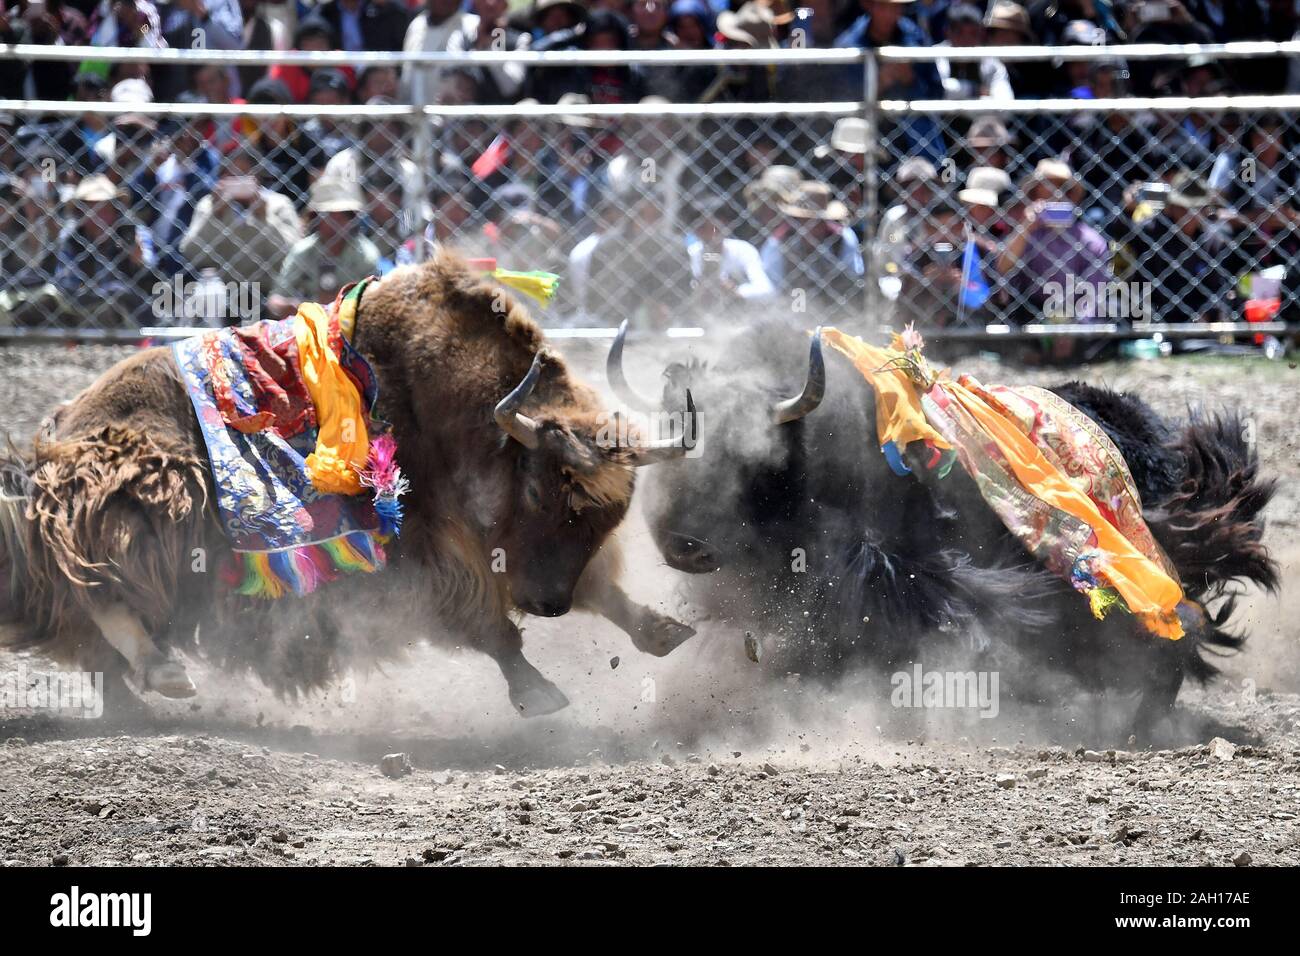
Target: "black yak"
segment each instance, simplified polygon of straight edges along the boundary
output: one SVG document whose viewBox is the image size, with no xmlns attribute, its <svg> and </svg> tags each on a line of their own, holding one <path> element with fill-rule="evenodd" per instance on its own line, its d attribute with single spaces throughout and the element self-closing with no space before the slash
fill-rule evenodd
<svg viewBox="0 0 1300 956">
<path fill-rule="evenodd" d="M 691 388 L 700 410 L 700 459 L 661 468 L 641 490 L 653 536 L 668 565 L 691 574 L 712 574 L 693 589 L 716 615 L 784 636 L 775 649 L 778 668 L 833 675 L 855 661 L 893 668 L 964 641 L 991 668 L 1019 660 L 1022 674 L 1063 670 L 1092 690 L 1137 690 L 1143 696 L 1133 725 L 1144 734 L 1171 708 L 1185 674 L 1204 681 L 1216 672 L 1207 654 L 1230 651 L 1242 641 L 1223 627 L 1232 611 L 1231 581 L 1249 581 L 1271 589 L 1277 585 L 1277 572 L 1261 542 L 1263 510 L 1273 492 L 1236 417 L 1195 418 L 1174 428 L 1135 396 L 1074 383 L 1053 390 L 1097 421 L 1118 445 L 1133 472 L 1149 526 L 1176 566 L 1189 603 L 1179 612 L 1188 636 L 1176 642 L 1147 635 L 1125 614 L 1097 621 L 1077 592 L 1035 564 L 987 505 L 960 466 L 938 481 L 916 459 L 911 476 L 895 476 L 877 446 L 874 394 L 859 372 L 837 355 L 827 367 L 818 341 L 785 326 L 748 329 L 725 344 L 721 363 L 679 362 L 666 366 L 662 399 L 649 403 L 629 388 L 623 372 L 623 333 L 610 351 L 607 371 L 614 390 L 628 405 L 674 409 L 684 388 Z"/>
</svg>

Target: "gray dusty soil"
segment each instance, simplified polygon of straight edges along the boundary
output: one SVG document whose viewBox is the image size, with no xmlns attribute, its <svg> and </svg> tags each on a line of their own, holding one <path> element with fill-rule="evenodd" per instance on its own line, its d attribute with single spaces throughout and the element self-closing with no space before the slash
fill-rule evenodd
<svg viewBox="0 0 1300 956">
<path fill-rule="evenodd" d="M 831 689 L 773 675 L 746 659 L 740 635 L 719 621 L 696 621 L 700 634 L 665 660 L 640 656 L 610 624 L 581 615 L 526 624 L 526 646 L 533 662 L 565 690 L 573 705 L 556 715 L 527 722 L 512 714 L 493 663 L 416 644 L 407 660 L 355 675 L 323 694 L 298 702 L 277 700 L 256 683 L 196 669 L 201 691 L 192 702 L 151 702 L 151 716 L 134 724 L 0 708 L 0 862 L 11 864 L 417 865 L 546 864 L 1051 864 L 1296 865 L 1300 860 L 1300 651 L 1296 478 L 1300 474 L 1299 371 L 1285 363 L 1234 358 L 1086 366 L 1077 377 L 1133 388 L 1171 415 L 1203 402 L 1245 408 L 1267 469 L 1283 479 L 1267 538 L 1287 570 L 1281 597 L 1251 595 L 1242 617 L 1252 641 L 1209 689 L 1185 688 L 1162 751 L 1132 748 L 1120 727 L 1132 701 L 1108 702 L 1119 716 L 1101 727 L 1089 702 L 1065 695 L 1050 709 L 1004 704 L 997 718 L 893 709 L 852 678 Z M 54 402 L 74 394 L 127 349 L 0 348 L 0 424 L 27 435 Z M 685 617 L 676 574 L 657 561 L 638 518 L 626 530 L 632 596 Z M 960 364 L 987 381 L 1056 382 L 1064 375 L 975 359 Z M 38 675 L 52 666 L 38 657 L 3 653 L 0 674 Z M 595 373 L 595 354 L 574 348 L 575 360 Z"/>
</svg>

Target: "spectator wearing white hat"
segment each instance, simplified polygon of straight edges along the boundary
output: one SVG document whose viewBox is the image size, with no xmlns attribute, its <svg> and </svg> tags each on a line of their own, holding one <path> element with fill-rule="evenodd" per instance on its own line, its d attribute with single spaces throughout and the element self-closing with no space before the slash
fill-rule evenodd
<svg viewBox="0 0 1300 956">
<path fill-rule="evenodd" d="M 342 286 L 379 273 L 381 257 L 377 246 L 360 231 L 360 218 L 364 205 L 359 184 L 353 181 L 323 176 L 312 185 L 309 207 L 315 218 L 315 230 L 291 249 L 282 266 L 268 302 L 273 318 L 293 313 L 301 303 L 308 301 L 331 302 Z"/>
<path fill-rule="evenodd" d="M 358 126 L 358 139 L 355 145 L 347 146 L 330 157 L 324 168 L 323 176 L 347 179 L 363 184 L 367 182 L 370 170 L 381 167 L 394 173 L 403 187 L 403 210 L 408 222 L 424 221 L 427 204 L 420 195 L 420 177 L 407 140 L 409 125 L 396 117 L 372 116 L 361 120 Z M 387 107 L 395 105 L 386 97 L 374 97 L 365 105 L 376 107 Z"/>
<path fill-rule="evenodd" d="M 156 259 L 149 230 L 131 219 L 125 210 L 126 193 L 122 186 L 103 174 L 85 177 L 77 184 L 72 199 L 73 216 L 62 236 L 55 280 L 67 306 L 77 319 L 102 327 L 117 327 L 143 318 L 147 301 L 147 291 L 157 277 L 152 272 Z"/>
<path fill-rule="evenodd" d="M 982 253 L 986 254 L 989 262 L 995 262 L 1000 252 L 1000 245 L 993 231 L 1001 203 L 1000 193 L 988 185 L 973 185 L 969 184 L 957 193 L 957 199 L 962 204 L 965 221 L 968 227 L 968 237 Z"/>
<path fill-rule="evenodd" d="M 1050 287 L 1102 287 L 1112 279 L 1109 244 L 1079 217 L 1078 204 L 1082 197 L 1082 187 L 1068 164 L 1057 159 L 1043 159 L 1022 187 L 1025 199 L 1016 227 L 1006 243 L 997 268 L 1019 294 L 1027 309 L 1026 319 L 1041 319 L 1045 302 L 1051 299 Z M 1077 311 L 1076 321 L 1085 322 L 1095 319 L 1095 311 L 1084 308 Z"/>
<path fill-rule="evenodd" d="M 937 168 L 929 160 L 921 157 L 913 157 L 903 161 L 886 178 L 886 187 L 892 186 L 892 201 L 883 214 L 873 242 L 871 258 L 872 279 L 889 300 L 897 299 L 905 275 L 916 272 L 915 252 L 926 232 L 926 222 L 935 204 L 940 184 Z"/>
<path fill-rule="evenodd" d="M 181 253 L 192 269 L 199 271 L 213 269 L 226 281 L 250 281 L 258 283 L 263 295 L 270 291 L 286 254 L 302 237 L 298 215 L 290 198 L 262 186 L 258 176 L 258 157 L 247 147 L 238 147 L 225 158 L 220 177 L 210 192 L 200 200 L 180 246 Z"/>
<path fill-rule="evenodd" d="M 117 114 L 112 118 L 112 133 L 97 140 L 94 151 L 103 161 L 105 173 L 118 184 L 129 186 L 144 169 L 165 159 L 156 120 L 142 110 Z M 109 99 L 115 103 L 145 106 L 153 101 L 152 90 L 144 80 L 137 78 L 127 78 L 112 86 Z M 136 212 L 143 216 L 152 211 L 144 207 L 144 197 L 133 191 L 129 198 Z"/>
<path fill-rule="evenodd" d="M 791 295 L 801 293 L 810 307 L 814 302 L 839 303 L 850 301 L 861 287 L 864 265 L 858 237 L 844 225 L 849 215 L 846 205 L 835 197 L 827 184 L 805 180 L 780 207 L 784 220 L 764 243 L 761 251 L 764 270 L 777 288 Z"/>
</svg>

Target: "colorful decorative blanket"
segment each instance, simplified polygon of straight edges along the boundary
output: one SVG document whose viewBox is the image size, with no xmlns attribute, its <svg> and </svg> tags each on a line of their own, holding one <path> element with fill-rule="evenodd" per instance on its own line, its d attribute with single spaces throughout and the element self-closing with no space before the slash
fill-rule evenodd
<svg viewBox="0 0 1300 956">
<path fill-rule="evenodd" d="M 1176 611 L 1184 596 L 1175 570 L 1144 522 L 1140 497 L 1124 459 L 1110 438 L 1087 416 L 1044 388 L 984 386 L 967 374 L 954 380 L 933 371 L 922 357 L 920 336 L 910 331 L 894 337 L 891 349 L 878 348 L 831 328 L 822 332 L 827 342 L 850 358 L 876 391 L 878 442 L 897 473 L 910 473 L 901 453 L 911 441 L 923 441 L 930 450 L 928 465 L 943 478 L 956 458 L 973 478 L 984 500 L 1030 553 L 1088 597 L 1094 615 L 1101 619 L 1114 606 L 1132 612 L 1151 633 L 1178 640 L 1184 633 Z"/>
<path fill-rule="evenodd" d="M 242 595 L 271 598 L 309 593 L 341 572 L 374 572 L 385 565 L 384 543 L 401 531 L 400 497 L 408 488 L 395 462 L 396 445 L 390 435 L 380 434 L 371 413 L 378 394 L 375 377 L 367 362 L 350 344 L 357 306 L 368 280 L 344 289 L 328 311 L 316 303 L 304 304 L 294 318 L 208 332 L 176 343 L 172 348 L 206 442 L 221 520 L 237 560 L 228 582 Z"/>
</svg>

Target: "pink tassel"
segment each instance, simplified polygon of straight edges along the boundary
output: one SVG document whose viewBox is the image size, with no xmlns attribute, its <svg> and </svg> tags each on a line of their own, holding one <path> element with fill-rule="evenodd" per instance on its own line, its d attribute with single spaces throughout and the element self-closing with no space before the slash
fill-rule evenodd
<svg viewBox="0 0 1300 956">
<path fill-rule="evenodd" d="M 365 483 L 379 492 L 390 491 L 392 487 L 400 478 L 400 470 L 396 463 L 396 442 L 391 434 L 384 434 L 371 441 L 369 448 L 366 475 L 368 479 Z"/>
<path fill-rule="evenodd" d="M 402 509 L 399 498 L 409 490 L 409 484 L 403 476 L 396 460 L 397 444 L 392 434 L 383 434 L 371 441 L 366 469 L 362 472 L 359 479 L 361 484 L 375 490 L 374 505 L 380 520 L 382 534 L 389 536 L 400 534 Z"/>
</svg>

